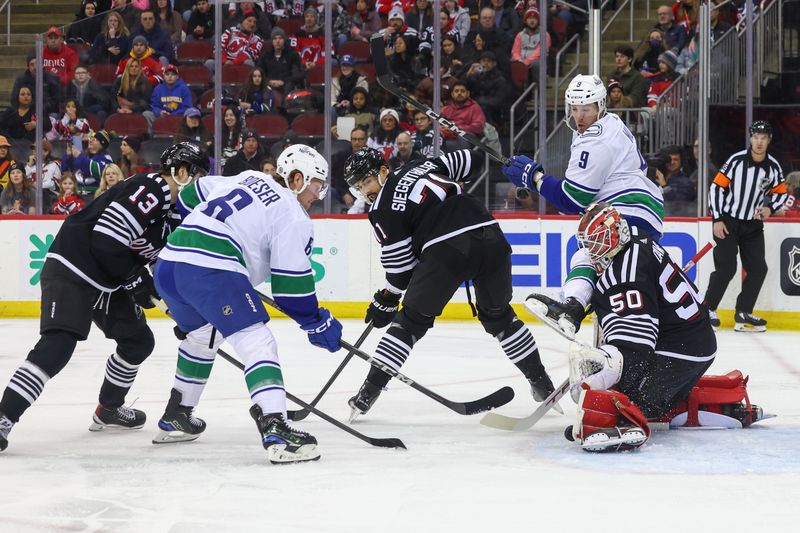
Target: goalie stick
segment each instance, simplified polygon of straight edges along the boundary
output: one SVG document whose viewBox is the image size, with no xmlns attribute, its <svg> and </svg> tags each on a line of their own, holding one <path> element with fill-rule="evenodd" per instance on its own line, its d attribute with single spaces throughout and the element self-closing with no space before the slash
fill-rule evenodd
<svg viewBox="0 0 800 533">
<path fill-rule="evenodd" d="M 402 382 L 455 412 L 462 415 L 471 415 L 487 411 L 506 404 L 514 398 L 514 390 L 510 387 L 506 386 L 480 399 L 467 402 L 458 402 L 447 399 L 434 392 L 354 346 L 341 339 L 341 346 L 370 364 Z M 278 310 L 281 309 L 272 298 L 258 291 L 261 300 Z"/>
<path fill-rule="evenodd" d="M 555 406 L 558 402 L 570 389 L 569 379 L 567 379 L 530 415 L 522 418 L 512 417 L 496 413 L 488 413 L 482 417 L 480 424 L 493 428 L 510 431 L 524 431 L 534 426 L 544 415 L 551 408 Z M 714 247 L 713 243 L 709 242 L 698 251 L 683 268 L 683 272 L 688 272 L 706 253 Z M 554 323 L 543 319 L 528 306 L 526 299 L 525 307 L 545 324 L 565 338 L 574 342 L 574 336 L 572 339 Z M 661 427 L 658 429 L 668 429 L 668 423 L 666 428 Z"/>
<path fill-rule="evenodd" d="M 349 352 L 317 395 L 310 403 L 312 407 L 316 406 L 327 391 L 353 357 L 353 352 Z M 300 421 L 307 417 L 310 411 L 306 408 L 298 410 L 291 410 L 287 412 L 288 419 L 292 421 Z M 371 320 L 365 330 L 353 346 L 359 348 L 363 343 L 373 328 Z"/>
<path fill-rule="evenodd" d="M 333 418 L 322 411 L 293 395 L 289 391 L 285 391 L 287 399 L 295 403 L 304 409 L 316 415 L 327 422 L 363 441 L 373 446 L 387 448 L 392 448 L 407 449 L 403 442 L 397 438 L 378 438 L 370 437 L 359 432 Z M 244 365 L 237 359 L 221 349 L 216 352 L 224 359 L 240 370 L 244 371 Z M 164 301 L 153 298 L 153 303 L 168 316 L 172 318 Z"/>
<path fill-rule="evenodd" d="M 375 32 L 370 41 L 371 54 L 378 82 L 385 90 L 424 113 L 434 121 L 438 122 L 441 126 L 448 129 L 474 146 L 482 150 L 497 161 L 505 165 L 512 163 L 509 159 L 484 143 L 479 137 L 472 133 L 464 131 L 453 122 L 441 116 L 428 106 L 407 93 L 395 83 L 393 75 L 389 67 L 385 52 L 385 42 L 382 32 Z"/>
</svg>

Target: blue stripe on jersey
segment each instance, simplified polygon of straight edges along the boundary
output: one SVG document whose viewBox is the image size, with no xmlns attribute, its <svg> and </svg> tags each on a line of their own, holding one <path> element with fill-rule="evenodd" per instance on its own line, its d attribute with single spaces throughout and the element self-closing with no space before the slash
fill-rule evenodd
<svg viewBox="0 0 800 533">
<path fill-rule="evenodd" d="M 306 275 L 312 273 L 312 269 L 307 269 L 302 271 L 298 271 L 283 269 L 271 268 L 271 272 L 274 273 L 289 275 Z"/>
</svg>

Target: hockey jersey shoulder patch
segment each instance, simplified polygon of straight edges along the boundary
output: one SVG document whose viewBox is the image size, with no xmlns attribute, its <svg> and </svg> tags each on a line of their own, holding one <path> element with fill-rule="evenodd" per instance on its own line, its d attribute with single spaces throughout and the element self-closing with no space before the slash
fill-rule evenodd
<svg viewBox="0 0 800 533">
<path fill-rule="evenodd" d="M 588 127 L 581 135 L 581 139 L 587 138 L 600 137 L 603 132 L 603 126 L 599 122 L 595 122 L 595 123 Z"/>
</svg>

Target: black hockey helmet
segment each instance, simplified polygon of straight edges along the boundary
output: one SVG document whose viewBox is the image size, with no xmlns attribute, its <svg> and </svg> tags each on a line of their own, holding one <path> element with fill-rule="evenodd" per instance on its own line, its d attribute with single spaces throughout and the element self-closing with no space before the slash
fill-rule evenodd
<svg viewBox="0 0 800 533">
<path fill-rule="evenodd" d="M 369 176 L 378 176 L 381 167 L 386 165 L 384 158 L 378 150 L 369 147 L 365 147 L 350 155 L 346 161 L 344 171 L 345 179 L 349 187 L 354 188 L 360 181 Z"/>
<path fill-rule="evenodd" d="M 749 133 L 751 136 L 757 133 L 762 133 L 772 136 L 772 127 L 768 121 L 758 120 L 753 122 L 749 129 Z"/>
<path fill-rule="evenodd" d="M 204 175 L 209 173 L 210 167 L 209 158 L 201 148 L 194 143 L 184 141 L 171 146 L 163 152 L 160 159 L 162 170 L 177 171 L 181 165 L 186 165 L 190 176 Z"/>
</svg>

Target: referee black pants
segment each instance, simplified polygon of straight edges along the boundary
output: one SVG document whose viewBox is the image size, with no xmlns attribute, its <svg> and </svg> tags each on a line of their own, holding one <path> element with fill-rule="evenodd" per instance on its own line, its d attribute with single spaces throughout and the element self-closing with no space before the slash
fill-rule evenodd
<svg viewBox="0 0 800 533">
<path fill-rule="evenodd" d="M 714 238 L 716 245 L 713 254 L 715 270 L 710 277 L 706 297 L 710 309 L 716 310 L 727 288 L 737 269 L 737 253 L 741 255 L 742 266 L 746 272 L 741 291 L 736 302 L 736 311 L 752 313 L 761 288 L 768 270 L 765 258 L 765 244 L 763 228 L 763 222 L 758 220 L 739 220 L 724 216 L 723 219 L 729 234 L 723 239 Z"/>
</svg>

